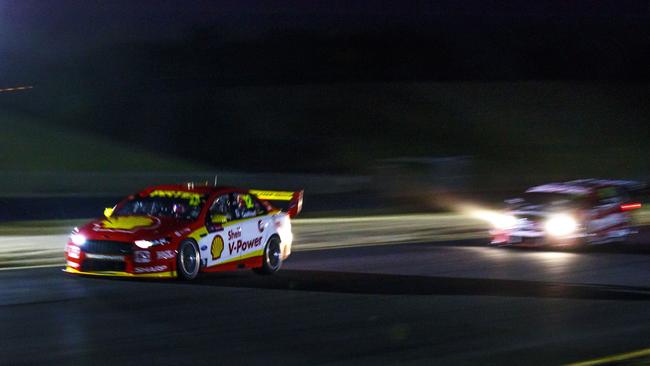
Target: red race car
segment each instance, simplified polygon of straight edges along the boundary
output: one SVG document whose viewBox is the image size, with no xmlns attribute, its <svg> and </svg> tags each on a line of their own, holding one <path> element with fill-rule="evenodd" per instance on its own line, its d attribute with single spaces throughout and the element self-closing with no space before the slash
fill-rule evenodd
<svg viewBox="0 0 650 366">
<path fill-rule="evenodd" d="M 541 245 L 574 246 L 582 244 L 597 244 L 627 240 L 636 232 L 630 212 L 641 207 L 641 202 L 634 200 L 636 193 L 642 191 L 647 186 L 643 182 L 620 180 L 584 179 L 560 183 L 551 183 L 529 188 L 521 198 L 508 200 L 509 206 L 508 212 L 502 215 L 495 216 L 494 227 L 492 231 L 492 244 L 503 245 Z"/>
<path fill-rule="evenodd" d="M 290 218 L 296 216 L 302 209 L 303 191 L 293 192 L 250 190 L 225 187 L 200 186 L 188 185 L 155 186 L 128 197 L 114 207 L 104 210 L 105 217 L 91 222 L 73 231 L 66 246 L 66 273 L 90 275 L 193 279 L 201 272 L 213 272 L 249 268 L 261 274 L 271 274 L 279 270 L 283 261 L 290 255 L 293 237 Z M 273 207 L 268 201 L 289 201 L 286 211 Z"/>
</svg>

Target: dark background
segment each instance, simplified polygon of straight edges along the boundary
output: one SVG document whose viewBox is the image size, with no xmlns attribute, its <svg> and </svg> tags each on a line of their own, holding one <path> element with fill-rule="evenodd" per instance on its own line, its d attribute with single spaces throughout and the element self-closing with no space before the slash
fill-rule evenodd
<svg viewBox="0 0 650 366">
<path fill-rule="evenodd" d="M 479 175 L 499 171 L 532 174 L 542 171 L 559 178 L 584 175 L 643 176 L 648 169 L 650 98 L 650 4 L 646 1 L 463 1 L 353 1 L 231 1 L 55 1 L 2 1 L 0 85 L 34 85 L 34 90 L 0 94 L 0 106 L 4 110 L 28 115 L 56 129 L 81 131 L 220 169 L 286 172 L 365 173 L 377 159 L 404 156 L 472 156 Z"/>
</svg>

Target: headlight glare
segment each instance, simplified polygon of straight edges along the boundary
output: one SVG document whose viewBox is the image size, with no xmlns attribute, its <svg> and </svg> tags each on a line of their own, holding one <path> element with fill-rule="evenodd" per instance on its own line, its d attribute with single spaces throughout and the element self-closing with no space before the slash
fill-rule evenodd
<svg viewBox="0 0 650 366">
<path fill-rule="evenodd" d="M 507 214 L 495 214 L 491 220 L 492 225 L 497 229 L 503 229 L 501 230 L 511 229 L 515 227 L 517 222 L 516 218 L 514 216 Z"/>
<path fill-rule="evenodd" d="M 154 246 L 167 244 L 171 241 L 167 238 L 160 238 L 162 239 L 152 240 L 137 240 L 134 242 L 136 246 L 141 247 L 139 248 L 146 249 Z"/>
<path fill-rule="evenodd" d="M 83 235 L 79 233 L 74 233 L 70 235 L 70 239 L 72 243 L 79 246 L 85 244 L 86 240 L 86 237 Z"/>
<path fill-rule="evenodd" d="M 565 214 L 557 214 L 552 216 L 546 221 L 545 225 L 545 229 L 548 233 L 552 235 L 561 237 L 570 235 L 576 232 L 578 228 L 578 223 L 574 218 L 569 215 Z"/>
</svg>

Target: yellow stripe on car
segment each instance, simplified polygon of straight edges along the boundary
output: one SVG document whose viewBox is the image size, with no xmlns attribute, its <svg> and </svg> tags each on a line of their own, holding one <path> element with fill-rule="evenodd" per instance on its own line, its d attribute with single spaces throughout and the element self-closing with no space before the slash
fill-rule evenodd
<svg viewBox="0 0 650 366">
<path fill-rule="evenodd" d="M 150 278 L 171 278 L 176 277 L 176 271 L 171 271 L 154 273 L 150 273 L 136 274 L 124 272 L 116 271 L 106 271 L 88 272 L 80 271 L 68 266 L 64 271 L 68 273 L 84 275 L 102 276 L 117 277 L 127 277 Z"/>
<path fill-rule="evenodd" d="M 224 264 L 225 264 L 238 261 L 247 259 L 263 255 L 263 249 L 259 249 L 259 250 L 254 251 L 238 257 L 235 257 L 226 261 L 219 263 L 213 267 L 218 267 Z"/>
<path fill-rule="evenodd" d="M 187 236 L 189 238 L 190 238 L 194 239 L 197 243 L 205 236 L 209 233 L 206 227 L 204 226 L 194 231 Z"/>
<path fill-rule="evenodd" d="M 249 193 L 254 195 L 263 200 L 278 200 L 289 201 L 294 197 L 294 192 L 280 191 L 258 190 L 250 189 Z"/>
</svg>

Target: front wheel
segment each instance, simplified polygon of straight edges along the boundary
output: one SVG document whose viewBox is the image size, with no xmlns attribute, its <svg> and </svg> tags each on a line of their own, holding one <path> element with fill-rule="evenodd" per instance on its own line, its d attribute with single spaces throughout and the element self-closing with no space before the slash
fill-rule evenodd
<svg viewBox="0 0 650 366">
<path fill-rule="evenodd" d="M 263 258 L 263 262 L 262 267 L 254 268 L 254 271 L 259 274 L 263 274 L 267 275 L 276 273 L 280 269 L 282 264 L 281 253 L 280 240 L 278 236 L 272 236 L 268 241 L 264 249 Z"/>
<path fill-rule="evenodd" d="M 200 255 L 197 244 L 191 240 L 186 240 L 181 242 L 178 249 L 177 260 L 177 272 L 179 279 L 186 280 L 192 280 L 197 277 L 200 266 Z"/>
</svg>

